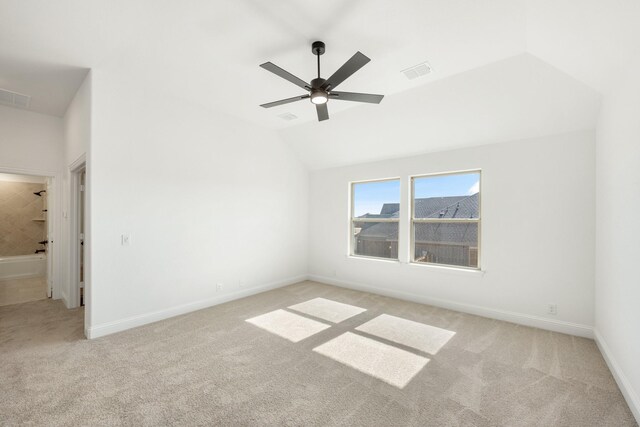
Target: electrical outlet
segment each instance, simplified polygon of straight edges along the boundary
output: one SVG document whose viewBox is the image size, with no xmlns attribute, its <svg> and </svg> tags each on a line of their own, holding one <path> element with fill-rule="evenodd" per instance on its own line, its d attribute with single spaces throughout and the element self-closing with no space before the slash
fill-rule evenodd
<svg viewBox="0 0 640 427">
<path fill-rule="evenodd" d="M 555 304 L 549 304 L 547 310 L 548 314 L 557 315 L 558 311 L 557 310 L 557 305 Z"/>
<path fill-rule="evenodd" d="M 222 283 L 217 283 L 216 286 L 216 292 L 218 292 L 222 290 Z"/>
</svg>

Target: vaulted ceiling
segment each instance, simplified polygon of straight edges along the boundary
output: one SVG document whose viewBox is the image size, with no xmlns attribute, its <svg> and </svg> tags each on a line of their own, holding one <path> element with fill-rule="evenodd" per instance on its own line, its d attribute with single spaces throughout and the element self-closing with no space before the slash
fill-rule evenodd
<svg viewBox="0 0 640 427">
<path fill-rule="evenodd" d="M 307 0 L 213 2 L 209 1 L 131 0 L 0 0 L 0 88 L 32 95 L 32 111 L 61 116 L 88 69 L 120 71 L 137 84 L 277 131 L 311 169 L 478 143 L 594 128 L 600 95 L 622 70 L 640 39 L 635 23 L 639 14 L 637 2 L 629 0 L 412 0 L 393 2 L 382 0 L 330 0 L 322 2 Z M 381 93 L 387 95 L 380 105 L 330 102 L 330 120 L 318 124 L 313 107 L 306 101 L 265 110 L 259 104 L 300 94 L 299 88 L 257 67 L 269 60 L 306 80 L 315 74 L 315 60 L 309 44 L 317 38 L 326 42 L 328 50 L 322 58 L 323 75 L 329 75 L 358 49 L 373 60 L 339 88 L 346 91 Z M 434 70 L 426 76 L 408 81 L 400 71 L 427 60 Z M 297 115 L 297 120 L 285 121 L 277 116 L 287 111 Z"/>
<path fill-rule="evenodd" d="M 599 93 L 530 54 L 521 54 L 463 73 L 389 97 L 384 104 L 358 107 L 335 116 L 328 122 L 310 122 L 280 131 L 283 138 L 309 168 L 316 169 L 410 155 L 426 152 L 570 132 L 594 128 L 601 100 Z"/>
</svg>

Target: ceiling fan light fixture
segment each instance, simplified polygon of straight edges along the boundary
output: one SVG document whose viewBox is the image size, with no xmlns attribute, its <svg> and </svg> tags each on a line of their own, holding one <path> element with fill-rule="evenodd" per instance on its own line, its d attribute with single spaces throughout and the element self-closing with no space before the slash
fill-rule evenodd
<svg viewBox="0 0 640 427">
<path fill-rule="evenodd" d="M 319 105 L 324 104 L 328 102 L 328 95 L 326 92 L 319 90 L 318 90 L 311 92 L 310 99 L 313 104 Z"/>
</svg>

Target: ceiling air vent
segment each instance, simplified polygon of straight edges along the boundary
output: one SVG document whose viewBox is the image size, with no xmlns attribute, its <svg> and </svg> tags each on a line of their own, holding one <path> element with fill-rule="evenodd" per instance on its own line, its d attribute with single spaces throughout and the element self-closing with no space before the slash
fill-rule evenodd
<svg viewBox="0 0 640 427">
<path fill-rule="evenodd" d="M 31 97 L 30 96 L 14 92 L 3 89 L 0 89 L 0 104 L 21 108 L 28 108 L 30 104 Z"/>
<path fill-rule="evenodd" d="M 419 77 L 429 74 L 432 70 L 430 65 L 426 62 L 422 63 L 414 66 L 407 69 L 401 71 L 408 79 L 412 80 Z"/>
<path fill-rule="evenodd" d="M 294 120 L 298 118 L 297 116 L 289 112 L 281 114 L 280 114 L 277 116 L 284 120 L 289 121 Z"/>
</svg>

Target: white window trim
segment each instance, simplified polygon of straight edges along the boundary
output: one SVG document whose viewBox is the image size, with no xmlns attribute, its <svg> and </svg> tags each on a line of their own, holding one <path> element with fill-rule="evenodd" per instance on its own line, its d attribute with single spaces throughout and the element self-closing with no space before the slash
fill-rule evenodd
<svg viewBox="0 0 640 427">
<path fill-rule="evenodd" d="M 409 264 L 413 265 L 441 267 L 453 269 L 472 271 L 482 271 L 482 261 L 481 257 L 482 251 L 482 226 L 482 169 L 472 169 L 466 170 L 428 174 L 414 175 L 409 176 L 410 195 L 409 228 Z M 419 218 L 415 218 L 415 179 L 452 175 L 468 174 L 466 173 L 478 173 L 479 177 L 479 194 L 478 219 L 457 219 Z M 415 223 L 477 223 L 478 227 L 477 262 L 477 267 L 459 266 L 455 265 L 430 262 L 419 262 L 415 261 Z"/>
<path fill-rule="evenodd" d="M 399 263 L 401 235 L 400 230 L 400 218 L 358 218 L 354 216 L 354 211 L 355 207 L 354 198 L 355 194 L 354 187 L 357 184 L 374 183 L 379 182 L 398 181 L 402 188 L 402 181 L 401 177 L 392 177 L 390 178 L 386 178 L 366 180 L 354 181 L 349 182 L 349 193 L 350 197 L 349 206 L 349 223 L 348 228 L 349 232 L 348 239 L 348 257 L 361 259 L 376 260 Z M 378 257 L 356 254 L 355 250 L 354 221 L 361 222 L 374 222 L 378 223 L 383 222 L 398 223 L 398 258 L 388 258 Z M 400 187 L 399 202 L 399 210 L 402 203 L 401 198 L 402 189 Z"/>
</svg>

